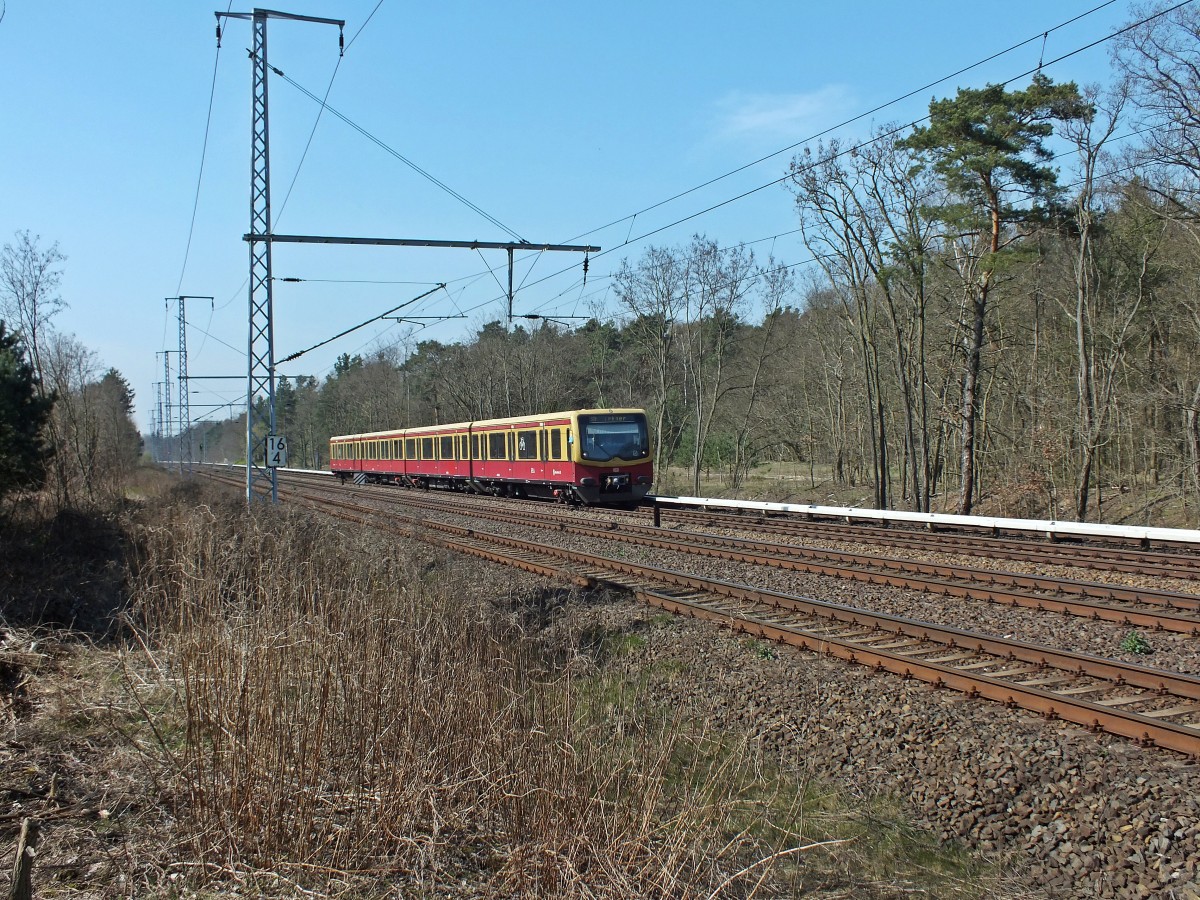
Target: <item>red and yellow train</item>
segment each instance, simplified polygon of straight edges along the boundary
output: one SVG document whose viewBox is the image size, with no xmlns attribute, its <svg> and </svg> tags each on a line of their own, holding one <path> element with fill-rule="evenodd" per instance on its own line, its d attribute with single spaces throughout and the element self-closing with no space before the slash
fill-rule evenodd
<svg viewBox="0 0 1200 900">
<path fill-rule="evenodd" d="M 391 483 L 411 487 L 448 489 L 515 497 L 539 497 L 592 505 L 633 505 L 649 492 L 652 482 L 649 435 L 643 409 L 585 409 L 540 415 L 459 423 L 335 437 L 330 440 L 331 471 L 344 482 L 350 478 L 367 483 Z"/>
</svg>

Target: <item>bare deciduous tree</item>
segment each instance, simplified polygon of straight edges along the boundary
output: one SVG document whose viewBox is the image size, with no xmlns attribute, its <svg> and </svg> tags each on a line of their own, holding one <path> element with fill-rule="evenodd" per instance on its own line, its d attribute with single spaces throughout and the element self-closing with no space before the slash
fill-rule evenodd
<svg viewBox="0 0 1200 900">
<path fill-rule="evenodd" d="M 66 305 L 58 293 L 61 277 L 61 264 L 66 259 L 59 251 L 57 242 L 44 250 L 39 247 L 40 236 L 33 236 L 26 230 L 15 232 L 15 244 L 5 244 L 0 254 L 0 316 L 22 333 L 29 348 L 31 360 L 44 392 L 49 381 L 42 358 L 50 322 Z"/>
</svg>

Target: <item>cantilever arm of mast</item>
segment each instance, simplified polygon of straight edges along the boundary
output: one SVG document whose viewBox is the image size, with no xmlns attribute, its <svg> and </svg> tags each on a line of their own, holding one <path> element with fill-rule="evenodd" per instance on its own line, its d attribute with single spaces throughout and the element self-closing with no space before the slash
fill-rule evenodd
<svg viewBox="0 0 1200 900">
<path fill-rule="evenodd" d="M 271 234 L 245 234 L 243 240 L 248 241 L 265 241 L 277 243 L 308 243 L 449 248 L 579 252 L 588 253 L 598 253 L 602 249 L 598 246 L 580 245 L 541 244 L 522 242 L 460 241 L 427 239 L 381 238 Z"/>
<path fill-rule="evenodd" d="M 265 9 L 256 9 L 254 13 L 232 12 L 225 12 L 217 11 L 213 14 L 218 18 L 228 18 L 244 20 L 252 20 L 257 13 L 269 18 L 284 19 L 290 20 L 337 25 L 344 28 L 345 20 L 340 20 L 328 18 L 315 17 Z"/>
</svg>

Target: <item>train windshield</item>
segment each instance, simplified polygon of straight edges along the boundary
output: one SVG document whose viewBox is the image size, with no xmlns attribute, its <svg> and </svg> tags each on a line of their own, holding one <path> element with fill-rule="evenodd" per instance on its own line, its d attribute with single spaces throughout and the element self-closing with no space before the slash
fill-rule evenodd
<svg viewBox="0 0 1200 900">
<path fill-rule="evenodd" d="M 629 460 L 640 459 L 649 456 L 649 441 L 645 416 L 639 412 L 626 414 L 580 415 L 579 420 L 582 458 L 590 461 L 603 462 L 615 459 Z"/>
</svg>

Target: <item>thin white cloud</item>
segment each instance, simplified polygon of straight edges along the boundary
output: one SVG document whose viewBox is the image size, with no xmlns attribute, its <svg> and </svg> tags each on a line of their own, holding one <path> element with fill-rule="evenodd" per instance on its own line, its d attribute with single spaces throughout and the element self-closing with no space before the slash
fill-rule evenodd
<svg viewBox="0 0 1200 900">
<path fill-rule="evenodd" d="M 716 103 L 716 137 L 726 140 L 769 139 L 800 140 L 842 120 L 855 103 L 848 86 L 835 84 L 823 87 L 815 91 L 797 94 L 757 94 L 734 91 L 720 97 Z"/>
</svg>

